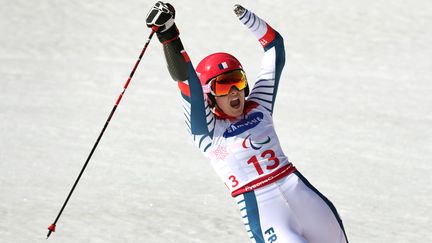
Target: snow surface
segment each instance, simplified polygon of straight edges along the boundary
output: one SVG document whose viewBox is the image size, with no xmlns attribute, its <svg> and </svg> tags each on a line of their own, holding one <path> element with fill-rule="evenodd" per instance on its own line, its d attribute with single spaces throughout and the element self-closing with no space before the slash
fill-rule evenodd
<svg viewBox="0 0 432 243">
<path fill-rule="evenodd" d="M 343 219 L 350 242 L 432 242 L 432 192 L 432 2 L 427 0 L 401 1 L 367 0 L 275 1 L 242 0 L 238 2 L 261 16 L 284 36 L 287 56 L 274 115 L 281 142 L 288 156 L 311 182 L 334 202 Z M 0 242 L 46 242 L 47 227 L 53 222 L 118 96 L 149 34 L 143 20 L 153 1 L 76 0 L 42 1 L 1 0 L 0 17 Z M 208 163 L 192 143 L 185 129 L 178 89 L 167 72 L 161 46 L 155 38 L 151 43 L 114 117 L 49 241 L 66 243 L 87 242 L 249 242 L 234 201 Z M 230 52 L 239 58 L 251 79 L 257 74 L 262 51 L 254 36 L 232 14 L 233 1 L 200 1 L 172 0 L 177 12 L 177 22 L 186 49 L 195 64 L 206 55 L 218 51 Z"/>
</svg>

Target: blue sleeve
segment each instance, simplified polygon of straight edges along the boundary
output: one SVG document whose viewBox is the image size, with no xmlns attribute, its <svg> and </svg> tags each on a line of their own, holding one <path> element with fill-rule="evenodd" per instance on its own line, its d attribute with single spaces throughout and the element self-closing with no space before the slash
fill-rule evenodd
<svg viewBox="0 0 432 243">
<path fill-rule="evenodd" d="M 285 63 L 285 57 L 284 42 L 282 36 L 262 19 L 252 12 L 247 10 L 238 18 L 255 36 L 263 47 L 264 49 L 264 54 L 261 65 L 261 69 L 258 75 L 254 86 L 248 99 L 256 102 L 263 106 L 272 114 L 273 111 L 281 74 Z"/>
<path fill-rule="evenodd" d="M 272 114 L 274 109 L 275 102 L 282 72 L 285 62 L 285 53 L 283 39 L 281 35 L 276 32 L 275 37 L 268 45 L 264 47 L 265 52 L 262 61 L 261 65 L 261 69 L 258 75 L 253 88 L 249 96 L 249 100 L 252 100 L 258 103 L 264 107 Z"/>
<path fill-rule="evenodd" d="M 185 122 L 195 143 L 203 153 L 207 153 L 209 148 L 211 147 L 213 135 L 215 119 L 214 115 L 204 97 L 204 93 L 202 89 L 200 81 L 190 60 L 185 51 L 181 51 L 188 64 L 188 80 L 178 83 L 181 93 L 184 112 L 184 116 Z"/>
</svg>

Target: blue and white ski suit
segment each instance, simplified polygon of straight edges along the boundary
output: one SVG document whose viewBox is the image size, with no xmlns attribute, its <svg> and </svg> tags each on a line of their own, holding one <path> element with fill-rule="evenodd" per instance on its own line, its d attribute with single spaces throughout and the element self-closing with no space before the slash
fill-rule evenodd
<svg viewBox="0 0 432 243">
<path fill-rule="evenodd" d="M 342 223 L 332 203 L 312 186 L 296 169 L 283 152 L 273 125 L 272 117 L 281 74 L 285 61 L 284 41 L 281 35 L 251 11 L 246 11 L 239 19 L 257 38 L 264 49 L 264 54 L 260 70 L 252 90 L 246 101 L 244 112 L 242 116 L 236 118 L 215 114 L 206 101 L 201 84 L 186 51 L 181 51 L 188 67 L 188 79 L 178 83 L 183 103 L 185 121 L 189 131 L 195 143 L 203 154 L 210 160 L 213 167 L 228 188 L 238 204 L 244 223 L 250 238 L 254 242 L 300 242 L 323 243 L 337 243 L 347 242 Z"/>
</svg>

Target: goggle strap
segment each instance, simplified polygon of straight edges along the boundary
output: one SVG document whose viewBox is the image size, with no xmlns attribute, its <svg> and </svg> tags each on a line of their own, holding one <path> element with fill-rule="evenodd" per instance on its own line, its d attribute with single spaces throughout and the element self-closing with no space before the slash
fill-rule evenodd
<svg viewBox="0 0 432 243">
<path fill-rule="evenodd" d="M 210 83 L 207 84 L 202 86 L 203 92 L 207 94 L 210 93 L 212 93 L 211 87 Z"/>
</svg>

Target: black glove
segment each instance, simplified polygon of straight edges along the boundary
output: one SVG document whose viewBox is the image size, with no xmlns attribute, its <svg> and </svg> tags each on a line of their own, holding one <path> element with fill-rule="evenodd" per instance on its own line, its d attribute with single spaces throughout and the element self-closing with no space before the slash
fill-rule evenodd
<svg viewBox="0 0 432 243">
<path fill-rule="evenodd" d="M 170 4 L 159 1 L 158 2 L 154 4 L 154 5 L 147 15 L 146 19 L 146 23 L 148 27 L 153 28 L 156 26 L 158 28 L 157 31 L 159 33 L 163 32 L 167 30 L 174 25 L 175 11 L 174 7 Z"/>
</svg>

